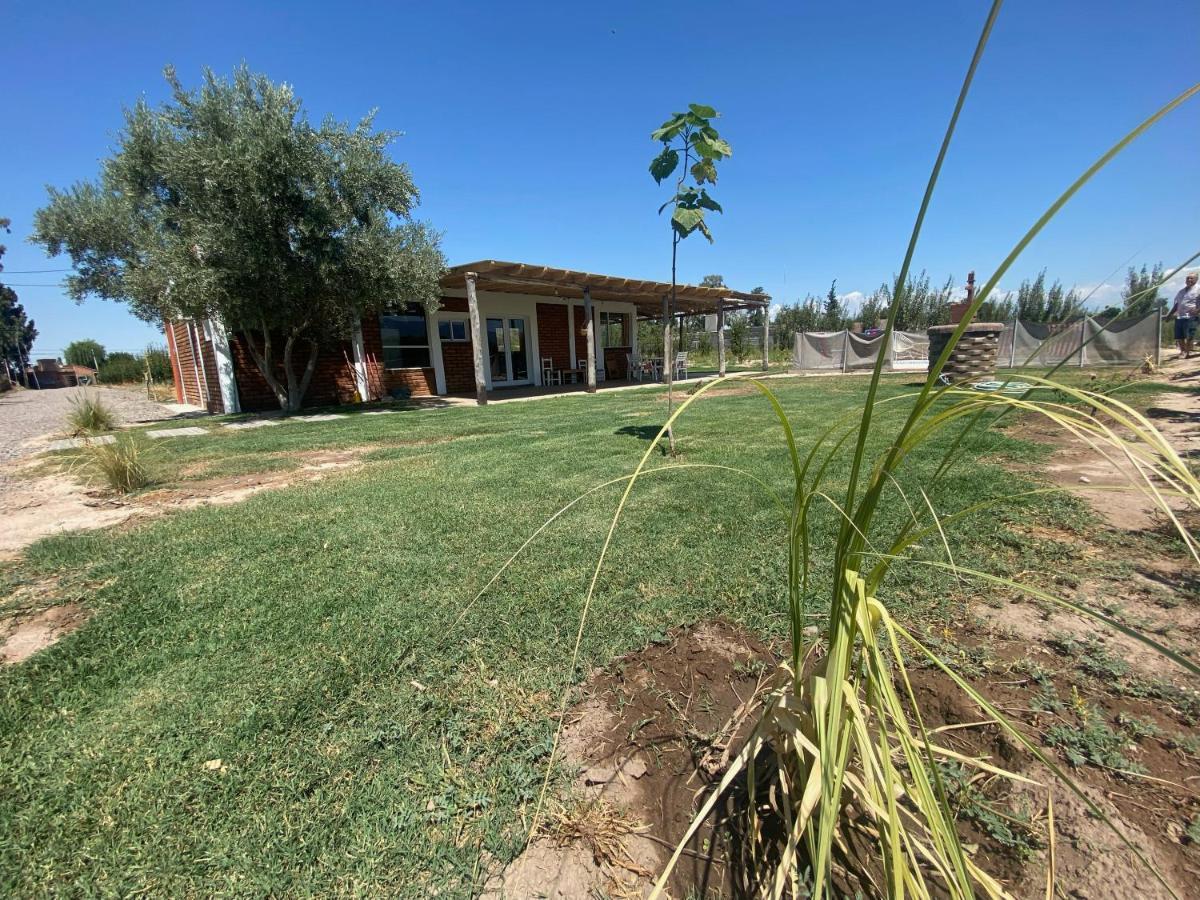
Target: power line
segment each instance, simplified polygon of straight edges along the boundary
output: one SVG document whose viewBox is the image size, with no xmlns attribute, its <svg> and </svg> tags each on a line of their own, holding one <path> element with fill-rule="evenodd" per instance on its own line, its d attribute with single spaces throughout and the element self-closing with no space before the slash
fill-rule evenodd
<svg viewBox="0 0 1200 900">
<path fill-rule="evenodd" d="M 0 272 L 11 274 L 41 274 L 46 273 L 69 272 L 73 270 L 70 268 L 54 268 L 50 269 L 24 270 L 10 270 L 6 269 L 0 270 Z"/>
<path fill-rule="evenodd" d="M 31 283 L 17 283 L 0 281 L 0 284 L 11 287 L 63 287 L 62 283 L 51 283 L 47 284 Z"/>
</svg>

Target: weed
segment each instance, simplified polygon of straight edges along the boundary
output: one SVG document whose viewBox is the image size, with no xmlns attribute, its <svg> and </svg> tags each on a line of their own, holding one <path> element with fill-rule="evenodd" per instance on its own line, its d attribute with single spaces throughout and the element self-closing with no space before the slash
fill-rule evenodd
<svg viewBox="0 0 1200 900">
<path fill-rule="evenodd" d="M 147 454 L 138 438 L 132 434 L 119 435 L 113 443 L 88 445 L 83 452 L 83 461 L 103 482 L 110 489 L 118 493 L 128 493 L 146 486 L 151 482 L 151 475 L 147 460 Z"/>
<path fill-rule="evenodd" d="M 1104 768 L 1143 775 L 1146 769 L 1124 755 L 1129 745 L 1129 738 L 1126 734 L 1114 731 L 1105 723 L 1097 709 L 1089 706 L 1081 711 L 1081 725 L 1056 724 L 1047 731 L 1043 739 L 1047 745 L 1061 750 L 1071 766 L 1076 768 L 1089 764 Z"/>
<path fill-rule="evenodd" d="M 1117 726 L 1136 742 L 1147 737 L 1155 737 L 1161 735 L 1161 729 L 1154 721 L 1123 712 L 1117 715 Z"/>
<path fill-rule="evenodd" d="M 84 395 L 70 399 L 70 409 L 67 419 L 72 435 L 79 436 L 98 434 L 112 431 L 116 424 L 116 415 L 94 394 L 84 394 Z"/>
<path fill-rule="evenodd" d="M 940 762 L 939 767 L 951 809 L 959 816 L 972 822 L 1001 846 L 1014 854 L 1018 859 L 1027 860 L 1044 845 L 1033 828 L 1031 817 L 1027 811 L 1006 810 L 988 799 L 983 791 L 975 786 L 981 782 L 981 775 L 956 762 Z"/>
<path fill-rule="evenodd" d="M 1188 841 L 1193 844 L 1200 844 L 1200 814 L 1194 815 L 1185 830 L 1185 835 Z"/>
</svg>

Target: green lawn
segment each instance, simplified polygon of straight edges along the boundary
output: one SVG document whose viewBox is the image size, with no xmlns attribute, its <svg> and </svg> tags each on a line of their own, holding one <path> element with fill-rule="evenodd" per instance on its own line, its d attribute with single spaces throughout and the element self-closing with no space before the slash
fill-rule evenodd
<svg viewBox="0 0 1200 900">
<path fill-rule="evenodd" d="M 14 586 L 58 575 L 66 595 L 83 590 L 96 614 L 86 627 L 30 661 L 0 672 L 0 890 L 5 894 L 340 894 L 467 895 L 480 874 L 481 856 L 505 860 L 521 849 L 523 816 L 540 783 L 553 732 L 550 715 L 565 684 L 670 627 L 720 614 L 773 638 L 784 633 L 785 522 L 752 482 L 699 469 L 658 476 L 640 486 L 617 535 L 585 635 L 580 671 L 566 672 L 583 594 L 619 489 L 600 491 L 553 525 L 523 559 L 458 622 L 468 601 L 512 551 L 555 510 L 587 488 L 631 470 L 666 411 L 660 390 L 648 390 L 286 425 L 155 445 L 163 478 L 295 465 L 302 450 L 372 445 L 362 469 L 225 507 L 195 509 L 130 528 L 45 539 L 3 577 Z M 787 494 L 791 479 L 780 428 L 762 398 L 748 395 L 702 399 L 677 429 L 683 461 L 743 466 Z M 1069 554 L 1054 544 L 1033 546 L 1005 524 L 1015 518 L 1078 526 L 1087 516 L 1069 499 L 1046 497 L 960 523 L 955 535 L 957 558 L 1000 572 L 1058 567 Z M 977 442 L 978 461 L 958 467 L 932 501 L 946 512 L 1022 485 L 1001 463 L 1006 456 L 1031 462 L 1044 450 L 990 433 Z M 859 407 L 866 378 L 773 380 L 804 447 L 837 415 Z M 885 591 L 886 602 L 937 629 L 960 619 L 962 589 L 928 569 L 898 567 Z M 914 487 L 937 461 L 933 453 L 911 461 L 904 484 Z M 886 435 L 902 407 L 883 406 L 878 433 Z M 888 379 L 884 395 L 901 392 L 908 378 Z M 828 593 L 828 572 L 818 568 L 817 595 Z M 842 462 L 834 462 L 832 485 L 847 476 Z"/>
</svg>

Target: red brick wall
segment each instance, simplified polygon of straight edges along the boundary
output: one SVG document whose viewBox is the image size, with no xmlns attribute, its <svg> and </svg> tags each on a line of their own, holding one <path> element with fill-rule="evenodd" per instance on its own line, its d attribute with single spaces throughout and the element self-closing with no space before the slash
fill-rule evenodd
<svg viewBox="0 0 1200 900">
<path fill-rule="evenodd" d="M 538 303 L 536 308 L 539 351 L 539 358 L 536 363 L 540 372 L 542 358 L 551 358 L 555 369 L 564 369 L 573 367 L 570 355 L 568 312 L 568 307 L 561 304 Z"/>
<path fill-rule="evenodd" d="M 585 312 L 583 306 L 577 306 L 572 309 L 575 328 L 575 352 L 581 368 L 586 368 L 587 350 L 587 340 Z"/>
<path fill-rule="evenodd" d="M 194 323 L 178 322 L 168 324 L 175 352 L 172 361 L 177 393 L 185 403 L 205 408 L 210 412 L 217 413 L 224 412 L 216 363 L 215 350 L 211 340 L 205 339 L 203 325 Z M 198 344 L 199 354 L 195 351 Z"/>
<path fill-rule="evenodd" d="M 334 405 L 352 402 L 356 394 L 357 387 L 352 366 L 352 349 L 349 341 L 332 341 L 320 348 L 310 384 L 304 399 L 304 406 Z M 229 336 L 240 403 L 244 411 L 274 410 L 279 408 L 279 402 L 251 356 L 244 335 L 237 333 Z M 272 354 L 275 359 L 275 377 L 283 384 L 286 380 L 281 360 L 284 340 L 279 334 L 272 337 Z M 309 347 L 305 342 L 298 342 L 293 352 L 293 362 L 299 378 L 308 359 Z M 255 340 L 261 342 L 261 335 L 255 335 Z"/>
<path fill-rule="evenodd" d="M 475 386 L 473 347 L 473 336 L 468 322 L 468 342 L 442 342 L 441 349 L 446 381 L 446 388 L 449 393 L 474 392 Z M 463 313 L 468 312 L 467 301 L 462 298 L 443 298 L 441 307 L 444 311 Z"/>
<path fill-rule="evenodd" d="M 436 394 L 436 384 L 435 373 L 432 367 L 417 369 L 395 370 L 386 370 L 383 366 L 383 352 L 379 320 L 377 316 L 369 316 L 362 321 L 364 348 L 368 363 L 368 382 L 373 385 L 380 384 L 389 397 L 392 391 L 407 388 L 412 396 L 430 396 Z"/>
</svg>

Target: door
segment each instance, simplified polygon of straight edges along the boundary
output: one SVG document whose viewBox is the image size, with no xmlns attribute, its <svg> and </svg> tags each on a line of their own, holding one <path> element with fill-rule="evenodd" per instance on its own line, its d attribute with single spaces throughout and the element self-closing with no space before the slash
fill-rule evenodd
<svg viewBox="0 0 1200 900">
<path fill-rule="evenodd" d="M 491 384 L 495 386 L 515 385 L 529 383 L 528 344 L 527 339 L 527 319 L 520 317 L 494 318 L 486 319 L 487 344 Z"/>
</svg>

